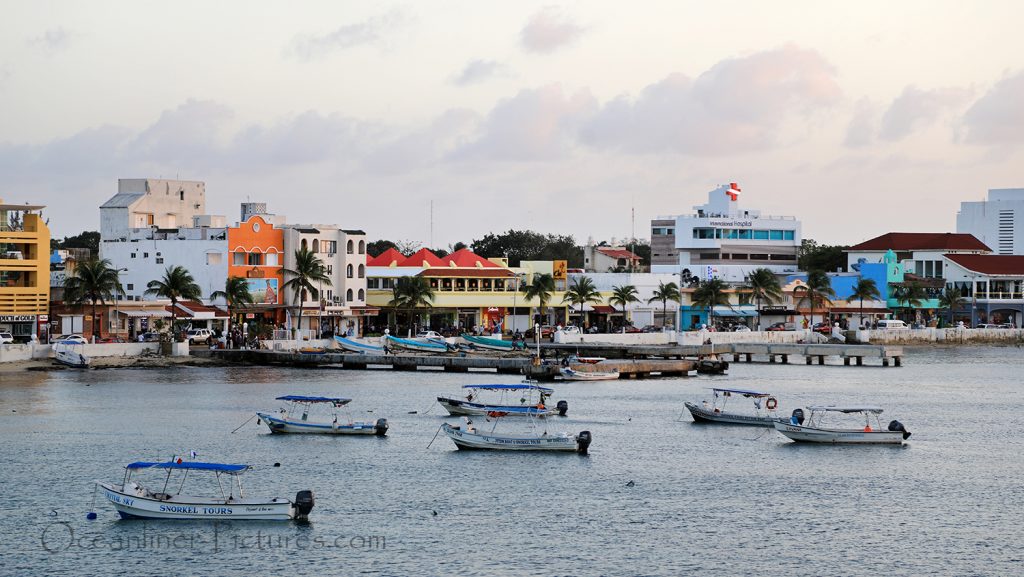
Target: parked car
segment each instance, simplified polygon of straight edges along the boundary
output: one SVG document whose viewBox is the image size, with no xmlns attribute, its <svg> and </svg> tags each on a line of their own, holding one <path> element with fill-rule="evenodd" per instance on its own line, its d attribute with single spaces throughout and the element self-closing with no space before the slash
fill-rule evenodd
<svg viewBox="0 0 1024 577">
<path fill-rule="evenodd" d="M 193 329 L 188 331 L 186 337 L 190 344 L 196 344 L 207 343 L 214 333 L 209 329 L 202 328 L 204 329 Z"/>
<path fill-rule="evenodd" d="M 812 330 L 819 333 L 827 335 L 831 334 L 832 327 L 830 323 L 824 322 L 819 322 L 814 324 Z"/>
<path fill-rule="evenodd" d="M 901 320 L 893 319 L 882 319 L 877 322 L 877 328 L 881 330 L 882 329 L 904 329 L 909 328 L 905 322 Z"/>
<path fill-rule="evenodd" d="M 631 325 L 628 325 L 624 327 L 620 327 L 619 331 L 627 333 L 641 333 L 644 331 L 641 329 Z"/>
<path fill-rule="evenodd" d="M 435 331 L 431 331 L 419 331 L 415 336 L 416 339 L 437 340 L 444 340 L 444 337 L 439 333 Z"/>
<path fill-rule="evenodd" d="M 641 330 L 642 332 L 647 333 L 657 333 L 663 331 L 662 327 L 654 325 L 645 325 Z"/>
<path fill-rule="evenodd" d="M 51 343 L 66 341 L 72 342 L 76 344 L 88 344 L 88 341 L 82 335 L 76 334 L 66 334 L 51 338 Z"/>
<path fill-rule="evenodd" d="M 119 336 L 106 336 L 108 337 L 98 338 L 96 342 L 99 343 L 122 343 L 126 342 L 125 339 Z"/>
<path fill-rule="evenodd" d="M 794 324 L 782 322 L 777 322 L 764 329 L 767 331 L 791 331 L 795 330 Z"/>
<path fill-rule="evenodd" d="M 553 335 L 554 329 L 549 325 L 542 325 L 540 330 L 541 338 L 549 338 Z M 534 328 L 530 327 L 524 334 L 525 339 L 534 339 Z"/>
<path fill-rule="evenodd" d="M 568 325 L 562 328 L 562 332 L 565 334 L 581 334 L 582 332 L 580 328 L 576 326 L 572 325 Z"/>
<path fill-rule="evenodd" d="M 9 344 L 15 342 L 12 333 L 8 332 L 0 332 L 0 344 Z"/>
<path fill-rule="evenodd" d="M 732 331 L 735 332 L 751 332 L 751 330 L 747 325 L 741 324 L 737 324 L 732 327 Z"/>
<path fill-rule="evenodd" d="M 142 342 L 159 342 L 161 339 L 161 333 L 155 332 L 148 332 L 142 334 Z"/>
</svg>

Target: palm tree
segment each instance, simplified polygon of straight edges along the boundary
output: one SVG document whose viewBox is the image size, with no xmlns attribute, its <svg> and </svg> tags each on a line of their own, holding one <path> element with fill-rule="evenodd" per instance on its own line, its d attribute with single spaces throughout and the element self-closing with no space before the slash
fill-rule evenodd
<svg viewBox="0 0 1024 577">
<path fill-rule="evenodd" d="M 847 301 L 855 300 L 859 300 L 860 307 L 860 325 L 864 326 L 863 307 L 863 303 L 865 299 L 880 299 L 881 296 L 874 279 L 866 278 L 861 277 L 853 288 L 851 294 L 847 297 Z"/>
<path fill-rule="evenodd" d="M 759 331 L 761 324 L 761 304 L 762 300 L 769 304 L 780 301 L 783 297 L 783 293 L 778 278 L 770 269 L 764 268 L 760 268 L 751 272 L 747 277 L 747 284 L 746 288 L 751 291 L 751 295 L 754 299 L 756 303 L 758 318 L 757 326 Z"/>
<path fill-rule="evenodd" d="M 967 300 L 960 289 L 948 285 L 944 292 L 938 298 L 939 307 L 948 309 L 949 325 L 953 324 L 953 319 L 952 314 L 954 309 L 961 309 Z"/>
<path fill-rule="evenodd" d="M 326 268 L 318 256 L 307 248 L 303 247 L 294 252 L 295 262 L 294 269 L 282 268 L 280 273 L 292 277 L 283 284 L 281 288 L 292 288 L 294 295 L 294 300 L 298 302 L 299 316 L 298 327 L 301 331 L 301 322 L 304 309 L 303 304 L 303 293 L 307 292 L 314 299 L 319 299 L 319 291 L 317 287 L 324 284 L 331 287 L 332 281 L 326 272 Z"/>
<path fill-rule="evenodd" d="M 105 300 L 115 300 L 115 295 L 124 293 L 118 278 L 118 271 L 111 266 L 111 262 L 107 259 L 94 259 L 80 263 L 75 267 L 74 274 L 66 278 L 63 285 L 65 302 L 77 305 L 83 305 L 87 302 L 92 304 L 93 334 L 97 334 L 96 303 L 105 304 Z M 98 334 L 102 337 L 102 324 L 99 324 L 100 330 Z"/>
<path fill-rule="evenodd" d="M 201 290 L 188 270 L 181 266 L 168 266 L 164 276 L 161 280 L 152 280 L 147 285 L 146 295 L 155 295 L 162 298 L 168 298 L 171 302 L 171 331 L 175 331 L 177 304 L 180 300 L 197 300 L 201 298 Z"/>
<path fill-rule="evenodd" d="M 583 276 L 574 278 L 571 284 L 565 292 L 562 302 L 568 302 L 574 305 L 580 305 L 580 312 L 579 327 L 582 331 L 584 317 L 583 308 L 586 302 L 597 303 L 601 302 L 601 295 L 589 277 Z"/>
<path fill-rule="evenodd" d="M 835 297 L 835 293 L 831 286 L 831 281 L 825 272 L 821 270 L 813 270 L 808 273 L 808 278 L 805 284 L 796 287 L 793 292 L 798 306 L 805 301 L 809 302 L 810 314 L 810 323 L 813 324 L 813 315 L 815 309 L 825 305 L 831 305 L 832 302 L 830 297 Z M 803 297 L 796 299 L 796 294 L 803 292 Z"/>
<path fill-rule="evenodd" d="M 663 328 L 666 324 L 667 316 L 667 301 L 671 300 L 677 303 L 681 301 L 681 294 L 678 286 L 673 282 L 666 283 L 662 281 L 653 293 L 651 298 L 646 302 L 649 304 L 657 301 L 661 301 L 663 305 Z"/>
<path fill-rule="evenodd" d="M 398 310 L 408 309 L 409 332 L 411 333 L 413 323 L 411 318 L 413 310 L 420 306 L 431 307 L 435 296 L 434 290 L 430 286 L 426 278 L 418 277 L 402 277 L 398 279 L 393 288 L 393 298 L 387 305 Z"/>
<path fill-rule="evenodd" d="M 905 303 L 905 318 L 909 319 L 913 309 L 921 307 L 922 301 L 927 300 L 927 294 L 924 288 L 921 284 L 912 281 L 901 286 L 897 287 L 895 296 L 899 303 Z"/>
<path fill-rule="evenodd" d="M 241 277 L 230 277 L 226 279 L 224 291 L 214 291 L 210 296 L 211 299 L 224 298 L 228 306 L 229 316 L 227 330 L 230 334 L 232 317 L 236 307 L 246 305 L 254 305 L 254 300 L 248 288 L 248 284 L 247 280 Z"/>
<path fill-rule="evenodd" d="M 709 323 L 713 327 L 714 321 L 713 310 L 715 306 L 725 306 L 731 309 L 732 307 L 727 294 L 728 285 L 720 279 L 714 278 L 709 280 L 701 282 L 692 295 L 692 302 L 696 305 L 708 309 Z"/>
<path fill-rule="evenodd" d="M 526 299 L 537 299 L 539 303 L 539 314 L 543 320 L 545 317 L 545 311 L 547 303 L 555 289 L 554 277 L 550 274 L 534 274 L 531 282 L 522 286 L 521 290 L 524 294 Z"/>
<path fill-rule="evenodd" d="M 625 285 L 621 286 L 612 286 L 612 295 L 608 300 L 610 305 L 614 305 L 618 304 L 622 306 L 623 318 L 623 331 L 625 330 L 626 320 L 626 306 L 630 303 L 639 302 L 638 293 L 637 288 L 633 285 Z"/>
</svg>

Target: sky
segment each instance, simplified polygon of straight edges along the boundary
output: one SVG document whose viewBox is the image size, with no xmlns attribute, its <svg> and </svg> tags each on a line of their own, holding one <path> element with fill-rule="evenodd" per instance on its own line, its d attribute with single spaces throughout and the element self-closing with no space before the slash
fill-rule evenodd
<svg viewBox="0 0 1024 577">
<path fill-rule="evenodd" d="M 7 202 L 44 203 L 54 237 L 99 229 L 99 205 L 115 194 L 118 178 L 176 178 L 206 181 L 208 212 L 238 220 L 240 202 L 261 201 L 293 223 L 324 223 L 365 230 L 371 239 L 409 240 L 437 248 L 516 228 L 574 236 L 578 242 L 647 237 L 655 216 L 689 214 L 719 183 L 740 183 L 743 208 L 801 219 L 804 237 L 826 244 L 853 244 L 887 232 L 954 232 L 960 202 L 984 200 L 988 189 L 1024 186 L 1024 2 L 911 1 L 532 2 L 428 1 L 401 3 L 332 1 L 0 2 L 0 196 Z"/>
</svg>

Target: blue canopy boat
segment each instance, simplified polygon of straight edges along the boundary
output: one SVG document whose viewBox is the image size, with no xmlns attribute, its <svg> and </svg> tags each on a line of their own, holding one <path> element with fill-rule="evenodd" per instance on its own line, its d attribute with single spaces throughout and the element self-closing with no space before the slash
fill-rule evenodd
<svg viewBox="0 0 1024 577">
<path fill-rule="evenodd" d="M 555 390 L 530 383 L 521 384 L 476 384 L 463 386 L 468 392 L 464 398 L 459 399 L 438 396 L 437 400 L 447 411 L 451 415 L 483 416 L 493 412 L 505 413 L 509 416 L 545 416 L 557 414 L 564 417 L 568 408 L 567 402 L 561 399 L 553 408 L 546 405 L 547 398 L 553 394 Z M 499 399 L 492 403 L 476 402 L 482 391 L 498 391 Z M 508 401 L 519 395 L 518 404 L 512 404 Z"/>
<path fill-rule="evenodd" d="M 746 425 L 772 427 L 775 422 L 781 420 L 775 412 L 778 405 L 777 399 L 767 392 L 727 388 L 712 388 L 714 398 L 710 404 L 706 399 L 701 405 L 689 402 L 684 403 L 685 407 L 689 410 L 695 422 Z M 725 411 L 728 400 L 735 396 L 739 396 L 753 400 L 755 409 L 752 415 Z"/>
<path fill-rule="evenodd" d="M 368 435 L 385 436 L 389 427 L 386 419 L 380 418 L 373 422 L 356 421 L 346 418 L 339 419 L 338 409 L 350 403 L 352 399 L 314 396 L 288 395 L 275 398 L 276 400 L 289 402 L 288 406 L 281 409 L 277 415 L 260 412 L 256 413 L 260 420 L 266 423 L 272 433 L 296 433 L 350 435 Z M 323 419 L 333 417 L 332 420 L 309 421 L 310 411 L 321 407 L 329 409 L 320 413 L 324 415 Z"/>
<path fill-rule="evenodd" d="M 384 354 L 384 347 L 379 345 L 374 345 L 365 343 L 352 339 L 339 336 L 335 336 L 334 338 L 337 344 L 343 349 L 350 352 L 365 354 Z"/>
<path fill-rule="evenodd" d="M 389 344 L 394 346 L 400 348 L 417 352 L 436 353 L 445 353 L 449 351 L 449 347 L 447 343 L 442 343 L 434 341 L 426 340 L 405 339 L 387 335 L 386 339 Z"/>
<path fill-rule="evenodd" d="M 306 519 L 314 504 L 313 491 L 299 491 L 294 501 L 283 498 L 263 499 L 243 497 L 239 476 L 252 468 L 248 465 L 194 462 L 173 459 L 167 462 L 135 462 L 128 465 L 121 485 L 95 481 L 123 519 L 184 519 L 279 520 Z M 190 496 L 181 493 L 185 481 L 191 471 L 214 473 L 221 495 L 213 497 Z M 151 469 L 167 471 L 161 491 L 154 492 L 131 479 L 134 472 Z M 182 472 L 176 493 L 168 493 L 172 474 L 175 470 Z M 226 495 L 222 481 L 222 474 L 231 477 Z"/>
</svg>

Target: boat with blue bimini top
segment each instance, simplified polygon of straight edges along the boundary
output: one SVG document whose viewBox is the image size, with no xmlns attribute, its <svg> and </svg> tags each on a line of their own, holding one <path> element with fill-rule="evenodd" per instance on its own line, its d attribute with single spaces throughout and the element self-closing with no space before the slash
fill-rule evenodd
<svg viewBox="0 0 1024 577">
<path fill-rule="evenodd" d="M 794 409 L 790 420 L 773 423 L 775 429 L 793 441 L 838 444 L 903 444 L 911 435 L 900 421 L 893 420 L 883 430 L 879 417 L 883 409 L 876 406 L 815 406 L 807 407 L 806 422 L 804 409 Z M 831 418 L 843 415 L 861 415 L 864 419 L 864 426 L 859 428 L 841 428 L 834 426 L 826 426 Z"/>
<path fill-rule="evenodd" d="M 461 399 L 438 396 L 437 401 L 452 416 L 482 416 L 495 411 L 505 413 L 509 416 L 545 416 L 557 414 L 564 417 L 569 407 L 566 401 L 560 399 L 555 406 L 547 406 L 547 399 L 554 393 L 553 389 L 540 386 L 533 382 L 528 381 L 520 384 L 478 384 L 464 385 L 463 389 L 469 392 Z M 482 392 L 498 393 L 498 398 L 493 401 L 484 402 L 481 398 Z M 518 395 L 518 405 L 514 402 Z"/>
<path fill-rule="evenodd" d="M 582 431 L 576 435 L 566 432 L 549 433 L 546 428 L 542 429 L 537 426 L 537 418 L 528 419 L 532 429 L 525 433 L 499 433 L 495 431 L 498 422 L 508 414 L 496 411 L 487 414 L 487 421 L 494 423 L 488 432 L 478 429 L 469 417 L 463 417 L 463 424 L 455 425 L 445 423 L 440 427 L 460 450 L 488 450 L 554 452 L 575 452 L 583 455 L 587 454 L 592 438 L 590 431 Z"/>
<path fill-rule="evenodd" d="M 691 414 L 694 422 L 772 427 L 775 422 L 782 420 L 776 413 L 778 402 L 776 398 L 767 392 L 728 388 L 711 388 L 714 397 L 710 403 L 705 399 L 700 405 L 686 401 L 684 405 Z M 754 411 L 748 414 L 729 411 L 725 410 L 729 400 L 737 396 L 753 400 Z"/>
<path fill-rule="evenodd" d="M 339 409 L 350 403 L 352 399 L 314 396 L 289 395 L 275 398 L 288 403 L 286 407 L 281 408 L 277 414 L 257 412 L 258 419 L 266 424 L 272 433 L 296 433 L 346 435 L 366 435 L 385 436 L 389 427 L 387 419 L 380 418 L 373 422 L 354 421 L 346 417 L 339 417 Z M 309 420 L 311 412 L 316 420 Z M 321 415 L 318 419 L 317 412 Z"/>
<path fill-rule="evenodd" d="M 97 486 L 103 489 L 105 497 L 123 519 L 223 520 L 306 520 L 314 504 L 313 491 L 298 491 L 294 500 L 283 498 L 248 498 L 243 495 L 239 475 L 251 469 L 251 465 L 193 462 L 173 459 L 167 462 L 135 462 L 126 466 L 123 481 L 120 485 L 96 481 Z M 211 497 L 197 496 L 181 493 L 185 482 L 191 472 L 211 473 L 215 475 L 220 495 Z M 166 470 L 163 488 L 157 493 L 131 479 L 133 474 L 143 470 Z M 222 481 L 224 476 L 229 477 L 227 495 Z M 172 482 L 172 475 L 175 471 L 180 474 L 181 480 Z M 177 492 L 170 493 L 174 486 L 177 485 Z"/>
</svg>

